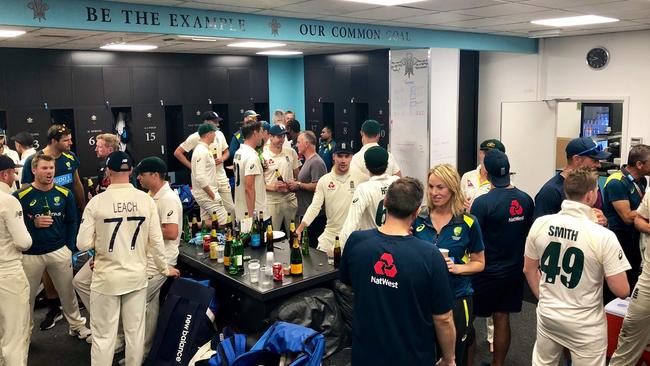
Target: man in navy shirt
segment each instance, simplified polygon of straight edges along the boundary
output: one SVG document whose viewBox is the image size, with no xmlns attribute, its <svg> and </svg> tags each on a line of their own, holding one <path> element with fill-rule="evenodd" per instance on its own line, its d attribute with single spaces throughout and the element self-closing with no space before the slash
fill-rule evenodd
<svg viewBox="0 0 650 366">
<path fill-rule="evenodd" d="M 454 365 L 455 331 L 452 312 L 453 299 L 449 285 L 446 263 L 436 247 L 409 234 L 411 224 L 417 215 L 423 196 L 423 187 L 418 180 L 406 177 L 394 182 L 389 188 L 384 200 L 386 211 L 386 222 L 381 228 L 351 233 L 343 254 L 339 273 L 342 282 L 352 286 L 355 296 L 353 328 L 352 365 L 434 365 L 438 359 L 435 345 L 437 340 L 441 348 L 442 357 L 437 365 Z"/>
<path fill-rule="evenodd" d="M 592 170 L 596 170 L 601 166 L 600 161 L 608 159 L 612 154 L 605 151 L 589 137 L 583 137 L 571 140 L 565 149 L 567 157 L 567 164 L 565 168 L 544 184 L 535 197 L 535 202 L 534 219 L 544 215 L 555 214 L 560 211 L 562 201 L 566 198 L 564 191 L 564 180 L 570 171 L 580 168 L 587 168 Z M 598 223 L 604 226 L 608 224 L 601 210 L 602 206 L 602 199 L 599 192 L 599 199 L 594 206 L 594 213 L 598 219 Z"/>
<path fill-rule="evenodd" d="M 627 273 L 629 284 L 632 289 L 635 285 L 640 274 L 641 254 L 639 246 L 639 233 L 634 226 L 634 220 L 636 216 L 636 210 L 640 204 L 645 193 L 647 182 L 645 177 L 650 174 L 650 146 L 641 144 L 631 148 L 627 160 L 627 166 L 609 176 L 603 188 L 603 210 L 609 224 L 609 229 L 615 233 L 632 268 Z M 612 293 L 605 292 L 605 299 L 613 299 Z"/>
<path fill-rule="evenodd" d="M 476 198 L 470 211 L 477 219 L 482 232 L 485 249 L 485 266 L 484 271 L 476 274 L 472 281 L 474 289 L 474 311 L 477 316 L 486 317 L 492 316 L 494 321 L 494 351 L 491 366 L 503 366 L 510 343 L 509 313 L 517 313 L 521 311 L 524 285 L 523 264 L 525 241 L 532 223 L 534 204 L 532 198 L 527 194 L 511 185 L 508 156 L 495 148 L 485 155 L 484 162 L 492 187 L 489 192 Z"/>
</svg>

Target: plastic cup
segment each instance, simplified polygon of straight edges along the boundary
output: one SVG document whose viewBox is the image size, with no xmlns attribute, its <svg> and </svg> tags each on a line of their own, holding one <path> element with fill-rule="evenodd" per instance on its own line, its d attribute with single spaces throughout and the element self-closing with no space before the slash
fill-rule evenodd
<svg viewBox="0 0 650 366">
<path fill-rule="evenodd" d="M 203 247 L 203 243 L 204 242 L 200 241 L 195 245 L 196 253 L 197 258 L 201 259 L 204 258 L 204 254 L 205 254 Z"/>
<path fill-rule="evenodd" d="M 218 263 L 222 263 L 224 262 L 224 258 L 225 246 L 226 245 L 220 244 L 218 245 L 217 246 L 217 261 Z"/>
<path fill-rule="evenodd" d="M 449 254 L 449 250 L 448 249 L 440 248 L 439 249 L 440 252 L 444 258 L 448 258 Z"/>
<path fill-rule="evenodd" d="M 262 266 L 260 267 L 261 279 L 261 284 L 262 288 L 270 288 L 273 278 L 273 271 L 271 266 Z"/>
<path fill-rule="evenodd" d="M 250 282 L 253 283 L 258 283 L 259 281 L 259 277 L 260 261 L 256 259 L 253 259 L 249 261 L 248 265 Z"/>
</svg>

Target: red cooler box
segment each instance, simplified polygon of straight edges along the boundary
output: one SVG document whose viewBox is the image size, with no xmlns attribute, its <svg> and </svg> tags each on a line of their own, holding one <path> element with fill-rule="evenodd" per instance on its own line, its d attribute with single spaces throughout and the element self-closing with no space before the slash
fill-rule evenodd
<svg viewBox="0 0 650 366">
<path fill-rule="evenodd" d="M 613 300 L 605 306 L 606 317 L 607 321 L 607 333 L 608 338 L 607 357 L 611 358 L 617 347 L 618 336 L 622 327 L 623 321 L 628 309 L 629 301 L 628 299 L 623 300 L 618 298 Z M 645 365 L 650 366 L 650 344 L 648 346 L 637 364 L 638 366 Z"/>
</svg>

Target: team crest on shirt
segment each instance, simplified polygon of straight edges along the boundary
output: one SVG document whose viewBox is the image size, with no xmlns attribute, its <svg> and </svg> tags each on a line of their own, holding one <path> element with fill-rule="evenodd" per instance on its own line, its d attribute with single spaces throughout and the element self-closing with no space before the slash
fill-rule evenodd
<svg viewBox="0 0 650 366">
<path fill-rule="evenodd" d="M 54 197 L 53 202 L 54 200 L 54 205 L 58 206 L 62 203 L 60 203 L 61 199 L 59 196 L 55 196 L 57 197 Z"/>
<path fill-rule="evenodd" d="M 355 188 L 355 184 L 354 181 L 350 181 L 350 189 L 354 189 Z"/>
<path fill-rule="evenodd" d="M 15 217 L 18 218 L 22 218 L 23 214 L 23 212 L 21 209 L 20 211 L 16 211 Z"/>
<path fill-rule="evenodd" d="M 34 206 L 37 202 L 36 198 L 35 200 L 34 198 L 29 204 L 30 207 Z"/>
<path fill-rule="evenodd" d="M 271 158 L 267 160 L 266 159 L 268 166 L 269 164 L 269 166 L 274 164 L 274 160 Z"/>
<path fill-rule="evenodd" d="M 335 190 L 336 188 L 336 186 L 334 182 L 332 181 L 330 181 L 327 187 L 329 191 L 330 190 Z"/>
<path fill-rule="evenodd" d="M 460 236 L 462 232 L 462 227 L 458 226 L 454 228 L 453 233 L 452 239 L 458 241 L 456 240 L 460 240 L 461 237 Z"/>
<path fill-rule="evenodd" d="M 72 170 L 71 164 L 68 160 L 68 162 L 66 162 L 66 167 L 67 165 L 68 170 Z"/>
</svg>

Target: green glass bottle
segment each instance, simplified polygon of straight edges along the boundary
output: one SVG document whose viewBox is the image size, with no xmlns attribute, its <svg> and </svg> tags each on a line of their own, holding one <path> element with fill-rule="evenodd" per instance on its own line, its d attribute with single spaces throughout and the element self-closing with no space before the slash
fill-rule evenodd
<svg viewBox="0 0 650 366">
<path fill-rule="evenodd" d="M 42 209 L 41 215 L 44 216 L 52 216 L 52 214 L 47 198 L 44 198 L 45 203 Z"/>
<path fill-rule="evenodd" d="M 302 243 L 301 247 L 302 255 L 305 256 L 309 256 L 310 254 L 310 244 L 308 234 L 308 230 L 306 226 L 303 230 L 301 238 Z"/>
<path fill-rule="evenodd" d="M 230 275 L 239 275 L 243 273 L 243 254 L 244 250 L 242 241 L 238 230 L 233 241 L 231 251 L 230 264 L 229 271 L 228 271 Z"/>
<path fill-rule="evenodd" d="M 185 215 L 183 218 L 183 239 L 185 242 L 189 242 L 192 238 L 192 236 L 190 228 L 188 216 Z"/>
<path fill-rule="evenodd" d="M 232 251 L 233 237 L 231 229 L 227 228 L 226 231 L 226 241 L 224 251 L 224 266 L 226 270 L 229 270 L 231 259 Z"/>
</svg>

